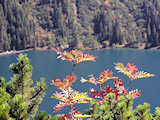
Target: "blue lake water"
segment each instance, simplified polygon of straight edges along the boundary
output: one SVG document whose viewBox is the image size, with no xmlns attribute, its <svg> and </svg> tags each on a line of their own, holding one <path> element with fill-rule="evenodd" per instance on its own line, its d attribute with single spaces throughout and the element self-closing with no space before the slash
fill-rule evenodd
<svg viewBox="0 0 160 120">
<path fill-rule="evenodd" d="M 118 73 L 114 68 L 114 63 L 121 62 L 122 62 L 126 65 L 129 62 L 133 62 L 137 65 L 139 70 L 141 70 L 152 73 L 156 75 L 155 77 L 139 79 L 134 81 L 130 88 L 130 90 L 135 89 L 141 89 L 143 95 L 139 98 L 134 100 L 134 107 L 145 102 L 147 102 L 151 104 L 151 111 L 154 112 L 155 108 L 155 107 L 160 106 L 160 51 L 141 50 L 125 49 L 111 49 L 109 50 L 101 50 L 85 51 L 85 53 L 89 53 L 94 55 L 98 57 L 95 62 L 84 62 L 77 65 L 74 72 L 77 76 L 78 77 L 77 82 L 73 84 L 73 88 L 76 90 L 84 92 L 89 90 L 89 88 L 94 87 L 94 85 L 89 83 L 84 83 L 83 85 L 80 81 L 80 77 L 88 78 L 88 75 L 92 74 L 96 77 L 98 77 L 101 72 L 105 70 L 109 69 L 113 71 L 114 76 L 117 76 L 122 79 L 124 84 L 127 86 L 128 82 L 129 84 L 129 79 L 124 75 L 122 73 Z M 50 85 L 50 80 L 54 80 L 56 77 L 61 79 L 65 78 L 65 76 L 70 74 L 72 67 L 71 63 L 66 61 L 63 61 L 59 59 L 58 60 L 56 59 L 57 55 L 54 51 L 34 51 L 30 52 L 27 52 L 28 56 L 31 60 L 31 64 L 33 67 L 33 73 L 32 78 L 34 82 L 39 81 L 40 77 L 45 77 L 46 79 L 48 89 L 47 89 L 45 98 L 39 107 L 39 110 L 43 110 L 47 111 L 48 114 L 57 114 L 66 112 L 67 114 L 68 108 L 65 108 L 59 112 L 55 113 L 53 113 L 53 108 L 57 103 L 58 105 L 58 100 L 57 100 L 50 98 L 56 90 L 55 86 Z M 17 62 L 16 58 L 19 54 L 16 54 L 12 55 L 0 56 L 0 76 L 1 76 L 5 77 L 7 82 L 12 77 L 12 73 L 9 69 L 9 65 L 14 62 Z M 80 111 L 84 111 L 87 107 L 88 109 L 88 104 L 79 105 Z M 110 80 L 110 81 L 106 83 L 112 85 L 110 84 L 114 81 Z"/>
</svg>

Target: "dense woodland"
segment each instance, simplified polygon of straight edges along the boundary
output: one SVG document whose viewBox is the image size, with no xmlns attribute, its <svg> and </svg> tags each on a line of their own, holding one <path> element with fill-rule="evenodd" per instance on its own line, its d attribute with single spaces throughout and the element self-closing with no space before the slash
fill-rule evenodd
<svg viewBox="0 0 160 120">
<path fill-rule="evenodd" d="M 149 48 L 154 47 L 160 45 L 160 4 L 160 0 L 0 0 L 0 52 L 11 50 L 17 50 L 29 48 L 36 48 L 45 47 L 49 48 L 56 47 L 63 45 L 69 45 L 70 48 L 89 49 L 93 49 L 109 47 L 122 47 L 145 48 Z"/>
</svg>

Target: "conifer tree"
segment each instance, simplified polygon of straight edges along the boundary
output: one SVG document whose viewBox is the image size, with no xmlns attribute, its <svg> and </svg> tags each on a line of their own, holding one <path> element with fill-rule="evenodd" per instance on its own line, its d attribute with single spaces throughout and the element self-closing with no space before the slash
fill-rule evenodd
<svg viewBox="0 0 160 120">
<path fill-rule="evenodd" d="M 38 109 L 38 105 L 40 104 L 42 100 L 45 95 L 46 86 L 44 77 L 40 79 L 40 82 L 37 82 L 36 86 L 32 87 L 29 87 L 33 84 L 33 80 L 31 80 L 32 72 L 32 66 L 30 65 L 30 61 L 27 56 L 26 54 L 19 54 L 18 59 L 17 57 L 18 62 L 10 65 L 10 69 L 11 69 L 14 75 L 9 82 L 5 83 L 5 82 L 4 78 L 1 78 L 0 81 L 0 96 L 2 99 L 0 103 L 2 107 L 0 108 L 3 111 L 5 111 L 5 113 L 0 113 L 0 117 L 4 117 L 9 118 L 20 120 L 26 119 L 30 117 L 35 115 Z M 3 105 L 4 106 L 6 107 L 3 108 Z"/>
<path fill-rule="evenodd" d="M 10 120 L 11 119 L 9 114 L 11 106 L 8 104 L 11 103 L 11 98 L 10 93 L 9 95 L 6 91 L 6 88 L 5 79 L 1 77 L 0 80 L 0 119 L 3 120 Z"/>
<path fill-rule="evenodd" d="M 85 112 L 88 114 L 89 114 L 93 116 L 92 118 L 88 118 L 87 120 L 159 120 L 160 118 L 160 109 L 158 106 L 156 109 L 155 113 L 153 114 L 150 113 L 150 108 L 149 110 L 150 104 L 146 103 L 145 103 L 142 105 L 138 105 L 134 111 L 133 108 L 133 98 L 130 96 L 129 95 L 125 97 L 123 96 L 119 97 L 116 101 L 115 96 L 115 94 L 111 93 L 110 92 L 107 96 L 107 99 L 102 103 L 100 107 L 99 106 L 95 101 L 92 101 L 90 106 L 92 106 Z"/>
</svg>

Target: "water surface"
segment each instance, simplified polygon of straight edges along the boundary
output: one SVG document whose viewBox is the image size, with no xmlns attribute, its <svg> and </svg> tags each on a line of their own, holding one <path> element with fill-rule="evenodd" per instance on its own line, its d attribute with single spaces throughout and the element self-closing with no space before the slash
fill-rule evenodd
<svg viewBox="0 0 160 120">
<path fill-rule="evenodd" d="M 80 77 L 85 77 L 86 79 L 88 75 L 92 74 L 96 77 L 98 77 L 101 72 L 105 69 L 109 69 L 113 71 L 114 75 L 117 76 L 122 79 L 124 84 L 127 85 L 129 82 L 128 78 L 124 75 L 120 73 L 116 73 L 118 72 L 114 69 L 114 63 L 121 62 L 122 62 L 126 65 L 129 62 L 133 62 L 138 66 L 139 70 L 143 70 L 154 74 L 157 76 L 151 78 L 147 78 L 139 79 L 134 81 L 130 88 L 130 90 L 135 89 L 137 88 L 142 90 L 142 96 L 134 101 L 134 107 L 145 102 L 147 102 L 151 104 L 151 111 L 154 112 L 155 107 L 160 106 L 160 86 L 159 88 L 160 82 L 160 51 L 141 50 L 125 49 L 117 49 L 113 50 L 111 49 L 109 50 L 102 50 L 84 51 L 87 53 L 93 54 L 93 55 L 98 57 L 95 62 L 85 62 L 78 64 L 76 68 L 75 69 L 75 73 L 78 77 L 77 81 L 73 84 L 73 88 L 80 91 L 84 92 L 90 90 L 88 89 L 95 86 L 93 84 L 87 83 L 82 84 L 80 81 Z M 56 59 L 57 55 L 54 51 L 34 51 L 30 52 L 27 52 L 28 56 L 31 60 L 31 64 L 33 67 L 33 73 L 32 78 L 34 82 L 39 81 L 40 77 L 45 77 L 46 79 L 48 90 L 46 91 L 46 95 L 42 103 L 39 108 L 39 110 L 44 110 L 48 112 L 46 113 L 53 114 L 58 114 L 51 111 L 53 111 L 53 107 L 58 103 L 58 100 L 57 100 L 50 98 L 56 90 L 56 87 L 50 85 L 50 80 L 54 80 L 56 77 L 59 78 L 63 79 L 65 76 L 70 74 L 72 67 L 71 63 L 57 59 L 59 60 Z M 0 56 L 0 76 L 1 76 L 5 77 L 7 82 L 12 77 L 12 73 L 9 69 L 9 65 L 14 62 L 16 62 L 16 57 L 19 55 L 17 54 L 13 55 Z M 80 111 L 85 111 L 83 110 L 89 106 L 87 104 L 79 105 Z M 59 114 L 60 113 L 68 111 L 68 107 L 58 112 Z M 108 83 L 109 84 L 113 83 L 111 79 Z"/>
</svg>

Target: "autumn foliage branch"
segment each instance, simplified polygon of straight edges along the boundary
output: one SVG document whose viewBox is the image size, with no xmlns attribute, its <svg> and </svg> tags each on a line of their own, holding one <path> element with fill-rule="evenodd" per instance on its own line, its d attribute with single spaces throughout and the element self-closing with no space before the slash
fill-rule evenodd
<svg viewBox="0 0 160 120">
<path fill-rule="evenodd" d="M 57 53 L 59 55 L 57 58 L 71 62 L 73 66 L 71 72 L 71 74 L 67 76 L 66 77 L 65 79 L 61 81 L 60 79 L 56 78 L 55 80 L 51 80 L 51 85 L 58 87 L 56 88 L 62 92 L 55 92 L 51 98 L 54 98 L 60 100 L 59 104 L 57 104 L 54 108 L 54 112 L 56 112 L 62 109 L 67 106 L 69 106 L 71 116 L 70 116 L 66 114 L 59 115 L 61 116 L 63 120 L 68 120 L 72 118 L 74 118 L 93 117 L 94 116 L 90 115 L 81 114 L 76 107 L 73 108 L 74 104 L 87 103 L 94 99 L 96 100 L 96 104 L 100 105 L 107 99 L 107 95 L 110 93 L 114 93 L 115 95 L 115 99 L 117 100 L 119 96 L 125 96 L 123 97 L 130 95 L 133 99 L 137 98 L 141 96 L 141 90 L 136 89 L 131 91 L 128 91 L 129 88 L 133 81 L 140 78 L 151 77 L 155 75 L 142 71 L 138 71 L 138 69 L 136 65 L 128 63 L 125 67 L 123 63 L 115 63 L 115 69 L 124 74 L 127 75 L 130 80 L 130 82 L 127 88 L 123 85 L 122 80 L 117 77 L 113 75 L 112 71 L 108 70 L 104 70 L 99 76 L 98 78 L 95 78 L 93 74 L 92 75 L 88 75 L 90 79 L 86 79 L 82 77 L 81 78 L 81 82 L 83 83 L 88 82 L 98 86 L 100 91 L 94 90 L 92 87 L 89 91 L 89 95 L 92 95 L 92 98 L 88 96 L 87 92 L 85 93 L 81 93 L 71 88 L 73 83 L 75 82 L 77 78 L 74 74 L 74 69 L 77 64 L 81 62 L 88 61 L 95 61 L 95 58 L 98 58 L 88 54 L 83 54 L 82 51 L 78 50 L 71 50 L 70 52 L 64 51 L 59 48 L 56 49 L 54 49 Z M 105 85 L 106 81 L 113 79 L 114 81 L 112 86 L 110 85 Z M 99 99 L 97 101 L 96 98 L 97 98 Z"/>
</svg>

